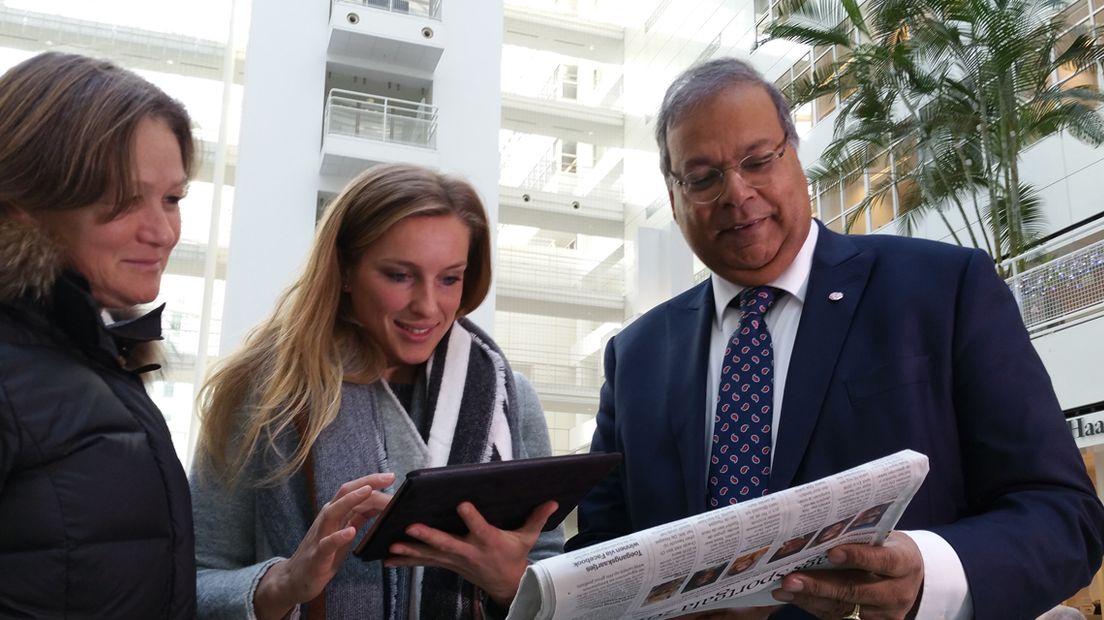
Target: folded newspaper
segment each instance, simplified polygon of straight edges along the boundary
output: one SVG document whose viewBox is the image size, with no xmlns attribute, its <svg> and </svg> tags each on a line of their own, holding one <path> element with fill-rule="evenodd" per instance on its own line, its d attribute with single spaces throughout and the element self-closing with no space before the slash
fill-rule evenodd
<svg viewBox="0 0 1104 620">
<path fill-rule="evenodd" d="M 823 479 L 670 523 L 537 562 L 527 569 L 507 619 L 557 620 L 598 619 L 610 618 L 657 619 L 722 608 L 748 607 L 778 604 L 770 595 L 784 576 L 796 570 L 830 568 L 826 555 L 830 548 L 845 543 L 881 544 L 897 522 L 928 473 L 928 457 L 908 449 Z"/>
</svg>

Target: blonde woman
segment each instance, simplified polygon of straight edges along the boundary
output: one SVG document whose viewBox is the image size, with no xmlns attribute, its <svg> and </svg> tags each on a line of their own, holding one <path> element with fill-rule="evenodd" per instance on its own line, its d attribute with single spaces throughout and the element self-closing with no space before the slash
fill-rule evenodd
<svg viewBox="0 0 1104 620">
<path fill-rule="evenodd" d="M 463 317 L 484 300 L 491 276 L 488 218 L 474 189 L 464 181 L 408 164 L 373 167 L 349 184 L 329 209 L 320 227 L 304 273 L 286 293 L 269 319 L 215 372 L 203 390 L 204 422 L 192 483 L 197 542 L 199 618 L 282 618 L 296 610 L 310 618 L 467 618 L 501 614 L 513 598 L 526 563 L 561 551 L 560 532 L 539 533 L 556 504 L 545 504 L 517 531 L 501 531 L 487 524 L 469 503 L 458 507 L 471 532 L 462 538 L 417 525 L 411 533 L 419 543 L 394 545 L 385 563 L 346 558 L 363 524 L 383 508 L 408 471 L 422 467 L 549 455 L 550 448 L 542 411 L 532 386 L 512 371 L 494 341 Z"/>
</svg>

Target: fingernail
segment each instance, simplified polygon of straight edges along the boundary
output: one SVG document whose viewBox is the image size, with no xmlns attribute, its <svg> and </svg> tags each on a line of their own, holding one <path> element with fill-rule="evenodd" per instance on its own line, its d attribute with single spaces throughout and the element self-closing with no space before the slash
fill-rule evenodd
<svg viewBox="0 0 1104 620">
<path fill-rule="evenodd" d="M 771 593 L 775 599 L 782 602 L 789 602 L 793 601 L 795 597 L 792 593 L 781 590 L 776 590 Z"/>
<path fill-rule="evenodd" d="M 373 490 L 371 486 L 367 485 L 356 490 L 355 493 L 362 495 L 366 495 L 370 494 Z"/>
<path fill-rule="evenodd" d="M 827 557 L 830 562 L 834 564 L 840 564 L 845 562 L 847 557 L 845 553 L 837 548 L 834 548 L 828 551 Z"/>
<path fill-rule="evenodd" d="M 785 580 L 782 583 L 782 588 L 787 592 L 799 592 L 803 591 L 804 587 L 803 581 L 799 579 L 793 578 L 795 579 Z"/>
</svg>

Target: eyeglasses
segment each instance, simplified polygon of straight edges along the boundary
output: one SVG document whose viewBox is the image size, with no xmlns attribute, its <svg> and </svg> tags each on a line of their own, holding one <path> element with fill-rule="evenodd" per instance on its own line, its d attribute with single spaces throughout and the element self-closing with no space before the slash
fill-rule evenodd
<svg viewBox="0 0 1104 620">
<path fill-rule="evenodd" d="M 681 179 L 672 173 L 671 177 L 689 201 L 701 204 L 707 204 L 716 201 L 724 192 L 724 176 L 729 171 L 735 171 L 747 185 L 756 188 L 766 187 L 771 181 L 771 175 L 776 167 L 776 163 L 785 153 L 787 142 L 785 136 L 780 145 L 773 150 L 763 153 L 754 153 L 741 160 L 738 164 L 724 168 L 697 168 L 689 172 Z"/>
</svg>

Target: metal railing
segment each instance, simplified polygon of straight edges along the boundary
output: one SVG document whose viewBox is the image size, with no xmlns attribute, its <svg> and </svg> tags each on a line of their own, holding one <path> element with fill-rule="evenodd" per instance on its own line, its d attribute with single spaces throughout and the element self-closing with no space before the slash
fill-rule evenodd
<svg viewBox="0 0 1104 620">
<path fill-rule="evenodd" d="M 644 32 L 647 33 L 653 28 L 671 4 L 672 0 L 661 0 L 656 6 L 645 21 L 644 26 Z"/>
<path fill-rule="evenodd" d="M 419 17 L 426 17 L 437 20 L 441 20 L 441 8 L 442 0 L 334 0 L 334 4 L 339 1 L 346 4 L 354 4 L 377 9 Z"/>
<path fill-rule="evenodd" d="M 332 88 L 327 99 L 325 126 L 327 133 L 331 133 L 387 142 L 392 142 L 421 147 L 436 148 L 436 135 L 438 115 L 437 107 L 427 104 Z"/>
<path fill-rule="evenodd" d="M 62 42 L 65 49 L 88 50 L 124 62 L 130 68 L 154 69 L 160 72 L 181 72 L 191 76 L 199 75 L 215 79 L 220 78 L 225 46 L 223 42 L 185 35 L 81 19 L 8 7 L 0 3 L 0 40 L 3 46 L 41 51 L 42 42 Z"/>
<path fill-rule="evenodd" d="M 556 146 L 552 145 L 531 168 L 518 187 L 523 190 L 530 190 L 568 196 L 585 203 L 588 209 L 596 208 L 614 212 L 622 212 L 623 190 L 621 176 L 611 181 L 604 180 L 593 185 L 587 185 L 583 179 L 592 173 L 592 169 L 580 167 L 579 161 L 558 152 Z M 509 149 L 503 149 L 503 162 L 509 158 Z"/>
<path fill-rule="evenodd" d="M 559 171 L 560 159 L 557 155 L 554 143 L 542 156 L 532 168 L 521 184 L 521 188 L 543 191 L 545 187 L 549 182 Z"/>
<path fill-rule="evenodd" d="M 522 312 L 500 310 L 496 315 L 496 340 L 505 352 L 514 370 L 524 373 L 540 391 L 575 392 L 579 395 L 596 396 L 602 382 L 602 354 L 608 337 L 592 343 L 591 350 L 581 350 L 585 337 L 603 326 L 598 322 L 544 316 L 537 312 L 530 314 Z"/>
<path fill-rule="evenodd" d="M 1019 304 L 1025 325 L 1033 335 L 1079 322 L 1104 311 L 1104 241 L 1100 241 L 1018 274 L 1007 280 Z"/>
<path fill-rule="evenodd" d="M 596 394 L 603 382 L 603 374 L 600 359 L 572 360 L 557 352 L 537 352 L 514 349 L 508 353 L 513 370 L 523 373 L 536 387 L 545 389 L 582 388 L 594 390 Z M 553 358 L 565 358 L 560 361 L 554 361 Z"/>
<path fill-rule="evenodd" d="M 564 70 L 564 65 L 559 65 L 550 71 L 549 76 L 541 86 L 536 87 L 526 79 L 504 79 L 502 87 L 504 92 L 523 97 L 529 97 L 543 101 L 576 103 L 580 105 L 618 111 L 623 108 L 624 74 L 620 67 L 613 65 L 603 65 L 598 71 L 598 82 L 591 88 L 580 82 L 578 75 L 570 76 Z"/>
<path fill-rule="evenodd" d="M 558 300 L 584 302 L 589 297 L 597 296 L 604 299 L 612 295 L 621 296 L 625 295 L 625 274 L 623 260 L 618 260 L 610 263 L 601 259 L 590 259 L 572 256 L 572 250 L 554 251 L 516 247 L 503 247 L 498 250 L 496 273 L 499 287 L 539 290 Z"/>
</svg>

